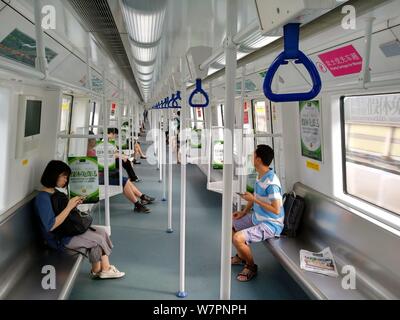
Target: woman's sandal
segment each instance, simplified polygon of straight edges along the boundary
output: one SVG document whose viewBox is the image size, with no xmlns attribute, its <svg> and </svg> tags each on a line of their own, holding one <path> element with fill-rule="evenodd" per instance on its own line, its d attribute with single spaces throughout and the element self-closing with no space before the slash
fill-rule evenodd
<svg viewBox="0 0 400 320">
<path fill-rule="evenodd" d="M 238 255 L 237 253 L 234 257 L 231 257 L 231 265 L 245 265 L 246 263 L 246 261 L 242 260 Z"/>
<path fill-rule="evenodd" d="M 257 265 L 249 266 L 250 265 L 245 265 L 244 269 L 237 275 L 237 280 L 241 282 L 245 282 L 250 281 L 253 277 L 257 275 L 257 269 L 258 269 Z"/>
</svg>

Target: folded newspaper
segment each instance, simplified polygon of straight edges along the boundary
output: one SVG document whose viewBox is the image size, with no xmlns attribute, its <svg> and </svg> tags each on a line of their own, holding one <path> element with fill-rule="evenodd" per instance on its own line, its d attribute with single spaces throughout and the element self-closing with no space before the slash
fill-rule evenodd
<svg viewBox="0 0 400 320">
<path fill-rule="evenodd" d="M 332 253 L 329 247 L 328 247 L 321 251 L 317 253 L 304 250 L 300 250 L 300 267 L 305 270 L 330 276 L 337 277 L 338 275 L 336 264 L 333 257 Z"/>
</svg>

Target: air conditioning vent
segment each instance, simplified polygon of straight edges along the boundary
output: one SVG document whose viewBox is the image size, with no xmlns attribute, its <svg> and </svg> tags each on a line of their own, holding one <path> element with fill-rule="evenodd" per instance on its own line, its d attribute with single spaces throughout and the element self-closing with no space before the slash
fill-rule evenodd
<svg viewBox="0 0 400 320">
<path fill-rule="evenodd" d="M 120 69 L 122 73 L 130 83 L 138 96 L 141 97 L 141 94 L 135 79 L 132 69 L 116 24 L 109 6 L 107 0 L 67 0 L 79 16 L 84 28 L 89 32 L 91 32 L 108 52 Z"/>
</svg>

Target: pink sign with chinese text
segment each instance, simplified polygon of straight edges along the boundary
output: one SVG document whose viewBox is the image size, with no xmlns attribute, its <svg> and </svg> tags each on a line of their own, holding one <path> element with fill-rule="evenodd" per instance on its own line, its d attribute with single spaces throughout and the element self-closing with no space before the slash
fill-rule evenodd
<svg viewBox="0 0 400 320">
<path fill-rule="evenodd" d="M 335 78 L 336 77 L 357 73 L 361 72 L 362 68 L 363 59 L 358 52 L 352 45 L 350 45 L 337 49 L 318 55 L 318 56 Z"/>
</svg>

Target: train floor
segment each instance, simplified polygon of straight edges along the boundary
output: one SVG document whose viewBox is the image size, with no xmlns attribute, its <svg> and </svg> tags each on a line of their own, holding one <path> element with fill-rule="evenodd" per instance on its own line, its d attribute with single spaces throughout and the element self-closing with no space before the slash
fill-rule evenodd
<svg viewBox="0 0 400 320">
<path fill-rule="evenodd" d="M 174 232 L 170 234 L 166 233 L 167 225 L 167 202 L 162 202 L 162 183 L 159 183 L 159 172 L 152 166 L 143 162 L 134 167 L 142 181 L 136 184 L 143 192 L 157 198 L 156 202 L 148 207 L 153 211 L 149 214 L 135 213 L 131 204 L 121 195 L 112 197 L 110 203 L 112 234 L 114 246 L 110 261 L 127 274 L 124 278 L 116 280 L 93 280 L 89 278 L 90 264 L 86 261 L 80 271 L 70 296 L 74 300 L 86 299 L 95 300 L 99 299 L 106 300 L 112 299 L 125 300 L 170 300 L 177 299 L 176 294 L 179 288 L 179 238 L 180 188 L 180 166 L 174 165 L 173 171 L 173 224 Z M 197 166 L 188 164 L 187 171 L 186 287 L 188 295 L 187 299 L 212 300 L 219 298 L 220 271 L 221 214 L 222 196 L 206 189 L 206 178 Z M 236 280 L 236 275 L 241 269 L 237 266 L 232 267 L 232 300 L 289 299 L 308 299 L 302 290 L 275 259 L 263 243 L 251 245 L 260 271 L 255 279 L 246 283 L 241 283 Z M 149 146 L 143 143 L 144 147 Z"/>
</svg>

